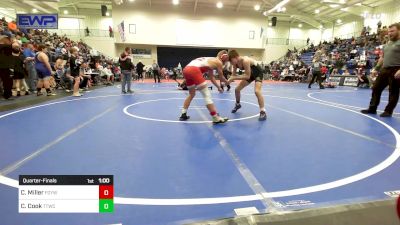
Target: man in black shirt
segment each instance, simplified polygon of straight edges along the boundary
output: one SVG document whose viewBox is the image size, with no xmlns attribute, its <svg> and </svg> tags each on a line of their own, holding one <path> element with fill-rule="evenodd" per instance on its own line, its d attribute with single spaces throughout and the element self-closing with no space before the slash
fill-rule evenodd
<svg viewBox="0 0 400 225">
<path fill-rule="evenodd" d="M 140 61 L 139 61 L 136 66 L 136 70 L 138 74 L 138 80 L 141 79 L 142 79 L 142 82 L 144 82 L 143 74 L 144 70 L 144 66 L 146 66 Z"/>
<path fill-rule="evenodd" d="M 121 88 L 122 94 L 130 93 L 134 93 L 133 92 L 131 89 L 132 71 L 134 67 L 134 66 L 130 58 L 128 57 L 131 51 L 129 47 L 126 47 L 124 52 L 121 55 L 119 59 L 119 62 L 121 70 L 122 79 Z M 127 87 L 127 92 L 126 89 L 126 85 Z"/>
<path fill-rule="evenodd" d="M 0 35 L 0 77 L 2 81 L 3 85 L 3 91 L 4 91 L 3 95 L 5 99 L 10 99 L 12 95 L 12 89 L 13 81 L 11 77 L 10 76 L 10 70 L 13 66 L 12 53 L 11 41 L 8 37 L 4 35 Z"/>
</svg>

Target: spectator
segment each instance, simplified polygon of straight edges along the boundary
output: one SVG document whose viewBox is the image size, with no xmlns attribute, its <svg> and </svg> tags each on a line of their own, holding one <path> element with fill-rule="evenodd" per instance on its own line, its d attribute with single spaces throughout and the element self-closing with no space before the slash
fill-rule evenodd
<svg viewBox="0 0 400 225">
<path fill-rule="evenodd" d="M 50 64 L 49 59 L 46 53 L 48 51 L 46 46 L 42 44 L 41 43 L 38 47 L 38 52 L 35 57 L 35 66 L 39 80 L 37 86 L 37 96 L 38 96 L 42 95 L 41 90 L 44 86 L 45 90 L 46 88 L 47 96 L 52 96 L 57 95 L 51 91 L 50 87 L 50 83 L 49 81 L 51 77 L 52 73 L 52 69 Z"/>
<path fill-rule="evenodd" d="M 89 36 L 90 35 L 90 31 L 88 27 L 86 27 L 85 30 L 85 36 Z"/>
<path fill-rule="evenodd" d="M 74 78 L 71 74 L 70 65 L 69 67 L 69 62 L 67 62 L 64 68 L 65 73 L 64 71 L 62 78 L 61 76 L 61 80 L 65 83 L 66 87 L 66 92 L 71 92 L 74 86 Z"/>
<path fill-rule="evenodd" d="M 115 65 L 114 64 L 113 69 L 114 79 L 117 80 L 121 81 L 121 71 L 119 66 Z"/>
<path fill-rule="evenodd" d="M 28 89 L 29 89 L 26 84 L 24 79 L 26 74 L 24 66 L 24 57 L 21 53 L 21 49 L 19 44 L 15 41 L 12 45 L 12 55 L 14 67 L 13 68 L 13 80 L 15 81 L 15 85 L 17 93 L 17 97 L 21 95 L 21 89 L 24 89 L 25 93 L 25 95 L 29 94 Z"/>
<path fill-rule="evenodd" d="M 71 76 L 69 77 L 66 76 L 67 69 L 65 68 L 64 61 L 60 55 L 59 57 L 57 57 L 54 67 L 56 71 L 56 75 L 60 80 L 60 82 L 67 83 L 65 90 L 67 93 L 71 92 L 71 90 L 73 79 Z"/>
<path fill-rule="evenodd" d="M 338 73 L 338 69 L 336 68 L 334 68 L 331 73 L 330 76 L 330 77 L 333 76 L 338 76 L 341 74 Z"/>
<path fill-rule="evenodd" d="M 350 76 L 351 75 L 348 70 L 349 69 L 345 69 L 345 70 L 342 75 L 345 76 Z"/>
<path fill-rule="evenodd" d="M 24 49 L 23 54 L 25 58 L 25 69 L 27 70 L 28 76 L 28 83 L 29 91 L 33 92 L 35 89 L 37 81 L 37 75 L 35 67 L 35 55 L 34 48 L 32 44 L 27 44 L 26 48 Z"/>
<path fill-rule="evenodd" d="M 136 66 L 136 70 L 138 75 L 138 80 L 141 79 L 142 79 L 142 82 L 144 82 L 144 76 L 143 78 L 144 69 L 145 65 L 139 60 L 139 61 Z"/>
<path fill-rule="evenodd" d="M 16 21 L 12 21 L 8 23 L 8 29 L 13 32 L 17 31 L 17 26 L 15 22 Z"/>
<path fill-rule="evenodd" d="M 111 66 L 110 64 L 106 64 L 108 65 L 102 69 L 100 75 L 101 77 L 106 79 L 106 84 L 108 85 L 112 85 L 114 82 L 114 76 L 111 70 Z"/>
<path fill-rule="evenodd" d="M 0 77 L 2 81 L 3 85 L 3 98 L 12 100 L 11 95 L 12 97 L 12 89 L 13 81 L 11 77 L 10 76 L 10 68 L 12 68 L 13 64 L 11 56 L 12 56 L 12 51 L 11 40 L 7 36 L 1 35 L 0 36 Z"/>
<path fill-rule="evenodd" d="M 360 67 L 356 69 L 356 73 L 358 80 L 357 87 L 364 88 L 369 88 L 369 82 L 368 78 L 365 73 L 364 69 Z"/>
<path fill-rule="evenodd" d="M 82 63 L 80 67 L 80 71 L 79 73 L 81 78 L 81 82 L 79 88 L 85 90 L 87 90 L 91 85 L 90 81 L 92 77 L 92 71 L 90 67 L 89 67 L 87 62 L 82 61 L 82 59 L 80 59 Z"/>
<path fill-rule="evenodd" d="M 121 67 L 122 79 L 121 90 L 122 94 L 131 93 L 133 93 L 132 89 L 131 91 L 132 72 L 134 68 L 134 66 L 130 58 L 128 57 L 131 53 L 131 49 L 128 47 L 126 47 L 124 52 L 121 55 L 119 59 L 120 67 Z M 126 88 L 127 86 L 127 90 L 126 92 Z"/>
<path fill-rule="evenodd" d="M 71 96 L 78 97 L 82 96 L 83 95 L 79 93 L 80 79 L 81 81 L 80 72 L 80 68 L 81 62 L 78 58 L 78 56 L 79 54 L 77 49 L 75 48 L 71 48 L 70 51 L 71 56 L 69 60 L 70 68 L 70 74 L 74 79 L 73 95 Z"/>
<path fill-rule="evenodd" d="M 113 30 L 113 29 L 110 25 L 109 28 L 109 35 L 110 37 L 114 37 Z"/>
<path fill-rule="evenodd" d="M 157 65 L 156 60 L 153 60 L 152 69 L 155 83 L 157 83 L 156 77 L 157 79 L 158 77 L 158 83 L 160 83 L 160 68 L 158 64 Z"/>
</svg>

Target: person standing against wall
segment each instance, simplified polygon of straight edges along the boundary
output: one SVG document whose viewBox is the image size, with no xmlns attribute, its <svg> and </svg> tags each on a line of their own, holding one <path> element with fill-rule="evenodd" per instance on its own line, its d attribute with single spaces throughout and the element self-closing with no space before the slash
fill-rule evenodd
<svg viewBox="0 0 400 225">
<path fill-rule="evenodd" d="M 110 38 L 115 36 L 113 34 L 113 29 L 110 25 L 109 27 L 109 34 Z"/>
<path fill-rule="evenodd" d="M 160 68 L 156 61 L 157 60 L 153 60 L 152 68 L 153 72 L 154 80 L 156 84 L 157 82 L 156 78 L 158 78 L 158 83 L 160 83 Z"/>
<path fill-rule="evenodd" d="M 131 89 L 132 75 L 132 71 L 134 68 L 134 66 L 129 56 L 131 53 L 131 49 L 128 47 L 126 47 L 124 52 L 121 55 L 119 59 L 119 64 L 120 64 L 122 80 L 121 87 L 121 93 L 124 94 L 129 93 L 133 93 L 133 91 Z"/>
</svg>

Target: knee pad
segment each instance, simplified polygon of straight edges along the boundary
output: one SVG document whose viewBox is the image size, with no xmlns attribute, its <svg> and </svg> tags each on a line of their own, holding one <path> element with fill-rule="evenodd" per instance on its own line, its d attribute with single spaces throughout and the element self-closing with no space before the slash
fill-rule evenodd
<svg viewBox="0 0 400 225">
<path fill-rule="evenodd" d="M 213 104 L 213 102 L 211 98 L 211 94 L 207 87 L 206 87 L 201 90 L 200 91 L 204 98 L 206 105 Z"/>
</svg>

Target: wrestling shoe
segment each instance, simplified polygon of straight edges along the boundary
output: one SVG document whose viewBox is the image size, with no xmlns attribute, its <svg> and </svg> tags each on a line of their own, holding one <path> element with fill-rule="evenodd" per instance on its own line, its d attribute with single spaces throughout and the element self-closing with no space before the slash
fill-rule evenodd
<svg viewBox="0 0 400 225">
<path fill-rule="evenodd" d="M 228 118 L 226 117 L 220 117 L 218 113 L 217 115 L 212 117 L 213 123 L 215 124 L 224 123 L 228 121 Z"/>
<path fill-rule="evenodd" d="M 188 117 L 186 113 L 182 113 L 179 119 L 181 121 L 185 121 L 191 118 L 190 117 L 189 115 Z"/>
<path fill-rule="evenodd" d="M 236 113 L 238 109 L 242 108 L 241 107 L 241 104 L 240 103 L 236 103 L 234 109 L 233 108 L 231 112 L 234 113 Z"/>
<path fill-rule="evenodd" d="M 265 111 L 262 111 L 260 112 L 259 121 L 263 121 L 267 119 L 267 116 Z"/>
</svg>

